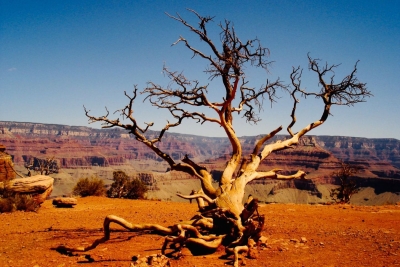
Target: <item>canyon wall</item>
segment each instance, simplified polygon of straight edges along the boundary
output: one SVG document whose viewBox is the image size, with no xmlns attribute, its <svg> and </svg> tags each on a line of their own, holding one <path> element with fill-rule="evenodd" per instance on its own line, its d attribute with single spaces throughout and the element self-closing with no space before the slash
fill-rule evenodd
<svg viewBox="0 0 400 267">
<path fill-rule="evenodd" d="M 32 156 L 42 158 L 55 156 L 59 161 L 62 168 L 86 167 L 95 166 L 106 166 L 122 164 L 130 160 L 149 160 L 160 161 L 161 159 L 146 147 L 142 143 L 138 142 L 124 131 L 119 129 L 95 129 L 87 127 L 80 127 L 60 125 L 28 123 L 8 122 L 0 122 L 0 143 L 7 147 L 8 152 L 13 156 L 14 163 L 18 165 L 23 165 Z M 219 156 L 221 152 L 215 148 L 217 143 L 219 143 L 219 139 L 209 139 L 201 137 L 166 133 L 164 136 L 163 142 L 158 145 L 163 150 L 170 153 L 173 158 L 177 160 L 182 158 L 186 153 L 191 158 L 198 160 Z M 151 133 L 155 138 L 157 132 Z M 207 139 L 206 143 L 203 139 Z"/>
<path fill-rule="evenodd" d="M 24 165 L 31 157 L 44 158 L 55 157 L 63 173 L 56 176 L 55 189 L 56 194 L 65 194 L 76 182 L 78 177 L 96 175 L 106 180 L 110 184 L 113 170 L 122 170 L 143 180 L 151 186 L 154 192 L 160 189 L 163 193 L 155 194 L 156 199 L 161 194 L 163 199 L 176 200 L 175 195 L 167 190 L 178 190 L 177 183 L 182 187 L 182 193 L 187 193 L 196 188 L 189 175 L 167 172 L 169 166 L 150 150 L 121 129 L 96 129 L 87 127 L 50 124 L 9 122 L 2 121 L 0 125 L 0 143 L 7 148 L 7 152 L 12 158 L 16 167 L 22 170 Z M 395 139 L 375 139 L 335 136 L 305 136 L 296 148 L 275 152 L 263 162 L 259 169 L 265 171 L 274 168 L 282 169 L 282 174 L 290 174 L 300 169 L 306 171 L 310 182 L 261 180 L 253 182 L 249 187 L 248 192 L 262 197 L 269 196 L 265 201 L 275 201 L 282 198 L 279 193 L 283 190 L 296 190 L 294 195 L 312 202 L 325 201 L 328 190 L 318 190 L 320 184 L 338 184 L 332 176 L 332 172 L 339 169 L 341 160 L 360 166 L 361 170 L 355 178 L 365 187 L 373 187 L 376 192 L 400 193 L 400 141 Z M 213 178 L 218 180 L 231 152 L 229 139 L 171 133 L 167 132 L 158 146 L 177 160 L 182 159 L 187 154 L 190 158 L 212 170 Z M 259 136 L 240 137 L 244 153 L 250 153 Z M 270 142 L 286 137 L 281 135 L 273 138 Z M 154 138 L 159 132 L 149 132 Z M 307 192 L 307 197 L 301 192 Z"/>
<path fill-rule="evenodd" d="M 115 128 L 109 129 L 96 129 L 87 127 L 50 124 L 11 122 L 0 121 L 0 144 L 4 145 L 16 165 L 23 165 L 31 157 L 45 158 L 54 156 L 58 161 L 61 168 L 89 168 L 93 166 L 117 166 L 136 161 L 146 161 L 161 165 L 161 159 L 141 143 L 137 141 L 124 130 Z M 305 136 L 299 146 L 293 149 L 276 152 L 263 162 L 261 168 L 281 168 L 285 172 L 289 172 L 299 169 L 306 169 L 314 178 L 327 176 L 338 167 L 341 160 L 361 166 L 364 171 L 361 175 L 365 177 L 400 178 L 400 141 L 395 139 L 375 139 L 335 136 Z M 203 162 L 211 167 L 210 169 L 220 168 L 228 158 L 231 152 L 230 144 L 227 138 L 206 137 L 173 133 L 166 133 L 158 145 L 160 149 L 168 153 L 176 160 L 182 159 L 186 154 L 192 159 L 198 162 Z M 245 153 L 249 153 L 260 136 L 239 137 Z M 270 142 L 286 137 L 284 136 L 276 136 Z M 149 132 L 154 138 L 159 132 Z M 315 173 L 319 173 L 316 177 Z"/>
</svg>

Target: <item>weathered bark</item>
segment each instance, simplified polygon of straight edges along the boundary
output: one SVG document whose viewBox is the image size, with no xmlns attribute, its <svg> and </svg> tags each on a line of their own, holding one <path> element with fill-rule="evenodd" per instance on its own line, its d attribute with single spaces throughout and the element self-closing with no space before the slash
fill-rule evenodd
<svg viewBox="0 0 400 267">
<path fill-rule="evenodd" d="M 165 240 L 161 250 L 162 254 L 167 254 L 168 245 L 173 244 L 180 244 L 173 250 L 178 250 L 185 246 L 191 251 L 193 255 L 203 255 L 213 253 L 217 250 L 219 246 L 225 245 L 227 249 L 227 253 L 233 253 L 235 257 L 235 266 L 237 266 L 238 257 L 238 253 L 245 251 L 243 247 L 246 247 L 249 238 L 258 240 L 264 224 L 264 217 L 254 214 L 257 209 L 257 204 L 254 202 L 248 212 L 244 226 L 239 229 L 236 220 L 228 210 L 218 209 L 206 211 L 200 215 L 189 221 L 167 227 L 156 224 L 132 224 L 117 216 L 113 215 L 108 215 L 105 219 L 103 224 L 104 236 L 96 240 L 91 244 L 85 247 L 70 247 L 62 245 L 54 249 L 63 254 L 71 254 L 71 252 L 86 252 L 95 248 L 110 239 L 111 230 L 110 225 L 114 223 L 119 225 L 130 231 L 135 232 L 150 231 L 157 234 L 165 236 Z M 239 246 L 240 250 L 235 248 Z"/>
<path fill-rule="evenodd" d="M 248 183 L 256 179 L 305 179 L 306 173 L 300 170 L 291 175 L 281 175 L 278 168 L 268 171 L 258 171 L 260 163 L 274 152 L 295 147 L 299 143 L 299 139 L 310 131 L 322 125 L 327 120 L 334 105 L 353 105 L 360 102 L 364 102 L 366 97 L 372 96 L 364 83 L 359 82 L 356 76 L 357 63 L 351 73 L 338 83 L 334 83 L 334 70 L 338 65 L 320 65 L 319 61 L 308 56 L 309 70 L 317 75 L 319 88 L 316 92 L 306 92 L 301 86 L 302 69 L 295 67 L 290 75 L 291 85 L 286 85 L 279 79 L 272 82 L 267 79 L 267 83 L 257 90 L 247 86 L 248 82 L 244 71 L 247 66 L 259 67 L 267 70 L 270 63 L 267 59 L 269 52 L 267 48 L 262 47 L 258 39 L 253 39 L 243 43 L 237 36 L 229 20 L 220 25 L 222 48 L 221 52 L 209 37 L 206 28 L 213 18 L 200 16 L 197 12 L 190 10 L 199 20 L 198 27 L 193 26 L 180 16 L 168 16 L 177 21 L 202 40 L 209 47 L 210 55 L 203 52 L 193 46 L 188 40 L 181 36 L 173 45 L 181 43 L 195 55 L 206 61 L 209 67 L 205 70 L 210 76 L 210 80 L 220 81 L 223 97 L 212 101 L 208 96 L 208 85 L 200 85 L 199 81 L 187 79 L 182 73 L 171 71 L 164 66 L 164 74 L 172 81 L 166 88 L 150 81 L 142 93 L 146 95 L 145 99 L 156 108 L 167 110 L 176 122 L 168 122 L 156 137 L 147 134 L 147 130 L 155 123 L 145 123 L 146 127 L 140 127 L 132 112 L 138 89 L 135 85 L 132 97 L 125 92 L 129 104 L 119 111 L 123 119 L 130 122 L 125 124 L 119 118 L 110 120 L 108 109 L 105 116 L 97 117 L 90 115 L 90 111 L 85 108 L 85 112 L 90 122 L 102 122 L 104 128 L 119 127 L 125 129 L 136 138 L 169 164 L 171 170 L 185 172 L 199 179 L 201 188 L 197 193 L 187 196 L 178 194 L 180 197 L 197 200 L 200 214 L 196 215 L 192 220 L 168 227 L 152 224 L 133 225 L 123 219 L 113 215 L 107 216 L 104 222 L 104 237 L 95 241 L 91 246 L 77 248 L 61 246 L 57 249 L 64 252 L 73 251 L 87 251 L 110 239 L 110 223 L 116 223 L 131 231 L 151 231 L 167 236 L 161 251 L 166 253 L 168 243 L 179 244 L 176 249 L 186 246 L 195 254 L 208 253 L 213 252 L 219 245 L 225 245 L 227 254 L 234 254 L 234 266 L 238 266 L 239 254 L 249 250 L 249 240 L 257 240 L 264 224 L 264 217 L 257 212 L 257 201 L 250 199 L 243 205 L 245 188 Z M 156 145 L 170 128 L 180 126 L 185 119 L 190 119 L 200 123 L 214 123 L 221 127 L 231 144 L 231 154 L 227 162 L 218 186 L 214 188 L 211 172 L 186 156 L 179 163 Z M 243 155 L 242 145 L 234 130 L 234 115 L 241 113 L 246 121 L 255 123 L 260 121 L 257 111 L 262 109 L 264 97 L 273 103 L 278 99 L 275 93 L 278 88 L 288 92 L 293 101 L 290 116 L 292 120 L 287 128 L 289 138 L 266 144 L 270 139 L 282 130 L 282 126 L 277 127 L 258 141 L 250 155 Z M 322 100 L 321 116 L 296 132 L 292 130 L 296 122 L 296 109 L 299 102 L 297 95 L 305 97 L 310 96 Z M 197 110 L 199 108 L 207 109 L 211 112 L 206 114 Z"/>
</svg>

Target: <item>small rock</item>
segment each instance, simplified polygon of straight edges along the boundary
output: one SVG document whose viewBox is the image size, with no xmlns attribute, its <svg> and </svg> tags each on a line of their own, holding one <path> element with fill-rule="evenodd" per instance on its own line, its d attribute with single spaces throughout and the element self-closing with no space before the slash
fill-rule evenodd
<svg viewBox="0 0 400 267">
<path fill-rule="evenodd" d="M 77 199 L 75 198 L 69 198 L 64 197 L 60 198 L 57 198 L 53 199 L 52 204 L 56 206 L 57 207 L 74 207 L 72 206 L 77 205 Z"/>
<path fill-rule="evenodd" d="M 281 252 L 285 251 L 286 250 L 288 249 L 284 248 L 286 247 L 280 246 L 276 248 L 278 249 L 277 250 Z"/>
<path fill-rule="evenodd" d="M 304 244 L 308 242 L 309 241 L 305 238 L 307 237 L 301 237 L 300 242 L 300 243 L 304 243 Z"/>
<path fill-rule="evenodd" d="M 262 246 L 267 246 L 267 238 L 265 236 L 261 236 L 258 241 L 261 247 Z"/>
</svg>

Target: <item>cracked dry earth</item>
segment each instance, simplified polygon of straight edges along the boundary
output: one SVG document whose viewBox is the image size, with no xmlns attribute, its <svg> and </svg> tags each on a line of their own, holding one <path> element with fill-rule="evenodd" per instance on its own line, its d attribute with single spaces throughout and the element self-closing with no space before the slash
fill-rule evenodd
<svg viewBox="0 0 400 267">
<path fill-rule="evenodd" d="M 132 256 L 138 255 L 143 256 L 159 253 L 164 238 L 157 235 L 146 235 L 124 231 L 120 226 L 112 225 L 116 232 L 112 232 L 110 240 L 91 251 L 73 256 L 63 255 L 52 249 L 62 244 L 75 246 L 87 244 L 103 236 L 102 225 L 104 217 L 109 214 L 114 214 L 122 217 L 133 223 L 158 223 L 162 225 L 172 225 L 182 220 L 187 220 L 195 214 L 197 209 L 196 204 L 153 201 L 115 199 L 96 197 L 78 198 L 78 205 L 73 208 L 54 208 L 50 199 L 44 203 L 37 213 L 20 212 L 0 214 L 1 229 L 0 234 L 0 266 L 62 267 L 77 266 L 92 267 L 107 266 L 130 267 Z M 400 206 L 370 206 L 334 205 L 330 206 L 281 204 L 270 204 L 260 206 L 259 212 L 266 216 L 264 234 L 268 241 L 267 247 L 258 249 L 256 253 L 257 259 L 248 259 L 243 255 L 239 263 L 246 266 L 400 266 Z M 231 266 L 232 260 L 219 258 L 224 254 L 224 249 L 220 249 L 216 253 L 205 256 L 192 256 L 187 249 L 183 249 L 181 258 L 171 260 L 171 266 L 194 266 L 199 267 L 222 266 Z"/>
</svg>

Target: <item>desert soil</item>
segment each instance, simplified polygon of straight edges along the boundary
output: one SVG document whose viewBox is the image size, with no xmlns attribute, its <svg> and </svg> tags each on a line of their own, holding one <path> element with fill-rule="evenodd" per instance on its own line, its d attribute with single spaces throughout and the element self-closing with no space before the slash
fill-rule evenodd
<svg viewBox="0 0 400 267">
<path fill-rule="evenodd" d="M 111 234 L 111 240 L 88 252 L 73 256 L 63 255 L 52 249 L 62 244 L 78 246 L 85 245 L 102 236 L 102 225 L 105 214 L 114 214 L 122 217 L 133 223 L 158 223 L 164 225 L 172 225 L 182 220 L 186 220 L 196 213 L 196 204 L 167 202 L 112 199 L 97 197 L 78 198 L 78 205 L 73 208 L 54 208 L 50 199 L 44 203 L 37 213 L 25 212 L 4 213 L 0 215 L 1 228 L 0 233 L 0 266 L 62 267 L 77 266 L 93 267 L 102 266 L 114 266 L 129 267 L 133 256 L 139 254 L 143 256 L 158 253 L 163 243 L 163 237 L 155 235 L 145 235 L 124 231 L 116 225 L 111 226 L 117 231 Z M 263 234 L 268 240 L 268 247 L 257 251 L 257 259 L 244 258 L 246 266 L 400 266 L 400 205 L 389 206 L 315 205 L 270 204 L 260 206 L 259 211 L 267 217 Z M 231 266 L 230 259 L 219 259 L 224 253 L 223 248 L 214 254 L 205 256 L 193 256 L 185 248 L 180 259 L 172 261 L 172 266 L 194 266 L 199 267 L 222 266 Z M 84 254 L 89 254 L 94 261 L 89 263 Z M 306 239 L 306 243 L 300 243 L 302 237 Z"/>
</svg>

